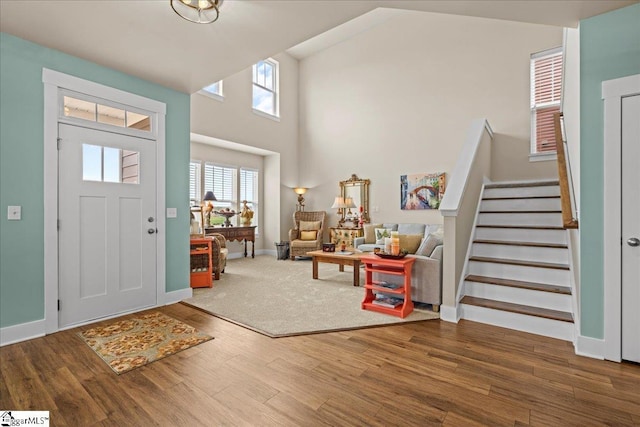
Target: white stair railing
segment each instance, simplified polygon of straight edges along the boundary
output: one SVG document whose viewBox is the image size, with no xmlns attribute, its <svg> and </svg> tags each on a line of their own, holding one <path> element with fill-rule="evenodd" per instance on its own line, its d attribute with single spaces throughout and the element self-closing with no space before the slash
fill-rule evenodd
<svg viewBox="0 0 640 427">
<path fill-rule="evenodd" d="M 455 322 L 459 321 L 458 302 L 458 287 L 463 273 L 480 196 L 482 191 L 483 182 L 490 176 L 491 164 L 491 142 L 493 138 L 493 132 L 488 122 L 485 118 L 473 120 L 470 126 L 458 160 L 451 174 L 447 188 L 440 207 L 440 212 L 444 218 L 443 289 L 443 303 L 441 307 L 441 320 Z"/>
</svg>

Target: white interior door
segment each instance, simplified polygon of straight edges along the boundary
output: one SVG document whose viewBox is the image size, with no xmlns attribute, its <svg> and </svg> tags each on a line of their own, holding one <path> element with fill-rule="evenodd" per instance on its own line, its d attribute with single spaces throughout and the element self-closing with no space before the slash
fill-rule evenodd
<svg viewBox="0 0 640 427">
<path fill-rule="evenodd" d="M 156 141 L 64 124 L 59 124 L 60 145 L 59 156 L 59 297 L 60 301 L 59 326 L 63 327 L 142 308 L 156 305 Z"/>
<path fill-rule="evenodd" d="M 640 95 L 622 98 L 622 265 L 622 359 L 640 363 L 640 196 Z"/>
</svg>

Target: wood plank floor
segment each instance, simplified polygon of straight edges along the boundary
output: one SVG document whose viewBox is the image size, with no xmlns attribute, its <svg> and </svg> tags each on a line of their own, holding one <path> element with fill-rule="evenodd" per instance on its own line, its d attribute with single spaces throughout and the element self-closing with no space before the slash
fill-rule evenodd
<svg viewBox="0 0 640 427">
<path fill-rule="evenodd" d="M 576 356 L 572 346 L 566 342 L 466 321 L 457 324 L 433 321 L 351 331 L 272 339 L 177 303 L 158 310 L 215 336 L 213 340 L 117 377 L 76 335 L 75 329 L 0 348 L 0 409 L 51 411 L 52 425 L 159 426 L 389 426 L 393 425 L 412 426 L 553 426 L 640 425 L 640 365 L 612 363 Z"/>
</svg>

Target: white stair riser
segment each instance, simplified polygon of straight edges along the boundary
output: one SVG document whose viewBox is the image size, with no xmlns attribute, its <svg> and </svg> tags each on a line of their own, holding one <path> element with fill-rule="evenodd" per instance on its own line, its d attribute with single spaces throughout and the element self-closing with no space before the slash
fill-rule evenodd
<svg viewBox="0 0 640 427">
<path fill-rule="evenodd" d="M 465 281 L 465 295 L 492 300 L 536 307 L 572 313 L 572 306 L 571 295 L 549 292 L 518 288 L 469 281 Z"/>
<path fill-rule="evenodd" d="M 559 186 L 554 186 L 524 187 L 496 188 L 486 188 L 482 196 L 488 198 L 503 197 L 520 197 L 543 196 L 555 196 L 560 195 Z"/>
<path fill-rule="evenodd" d="M 544 199 L 517 199 L 495 200 L 482 200 L 481 205 L 481 211 L 550 211 L 556 211 L 561 210 L 560 198 L 546 198 Z"/>
<path fill-rule="evenodd" d="M 564 286 L 570 286 L 570 274 L 569 270 L 534 267 L 485 262 L 474 261 L 470 261 L 468 265 L 469 266 L 467 274 L 498 278 L 531 282 Z"/>
<path fill-rule="evenodd" d="M 507 225 L 530 226 L 545 226 L 558 227 L 562 226 L 562 218 L 560 213 L 537 213 L 533 214 L 525 213 L 481 213 L 478 216 L 478 225 Z"/>
<path fill-rule="evenodd" d="M 508 245 L 492 244 L 474 243 L 472 247 L 472 256 L 476 256 L 497 258 L 539 262 L 547 262 L 551 263 L 568 264 L 569 260 L 568 248 L 553 248 L 530 246 L 522 246 Z"/>
<path fill-rule="evenodd" d="M 560 321 L 538 317 L 496 310 L 465 304 L 461 304 L 461 318 L 478 322 L 549 337 L 574 342 L 575 327 L 573 323 Z"/>
<path fill-rule="evenodd" d="M 490 240 L 513 241 L 522 241 L 539 243 L 562 244 L 567 244 L 567 234 L 565 230 L 547 230 L 525 229 L 516 229 L 490 228 L 483 227 L 475 229 L 475 239 Z"/>
</svg>

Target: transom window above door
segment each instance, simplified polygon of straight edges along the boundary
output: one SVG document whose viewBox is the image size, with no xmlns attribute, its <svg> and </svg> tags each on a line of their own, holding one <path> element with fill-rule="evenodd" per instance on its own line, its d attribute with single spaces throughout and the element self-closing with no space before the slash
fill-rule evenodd
<svg viewBox="0 0 640 427">
<path fill-rule="evenodd" d="M 153 133 L 153 129 L 152 114 L 128 106 L 90 97 L 86 97 L 81 94 L 70 93 L 66 93 L 61 97 L 62 103 L 60 117 L 64 119 L 87 121 L 99 124 L 100 127 L 113 127 L 120 128 L 127 133 L 137 134 L 140 136 L 150 137 Z"/>
</svg>

